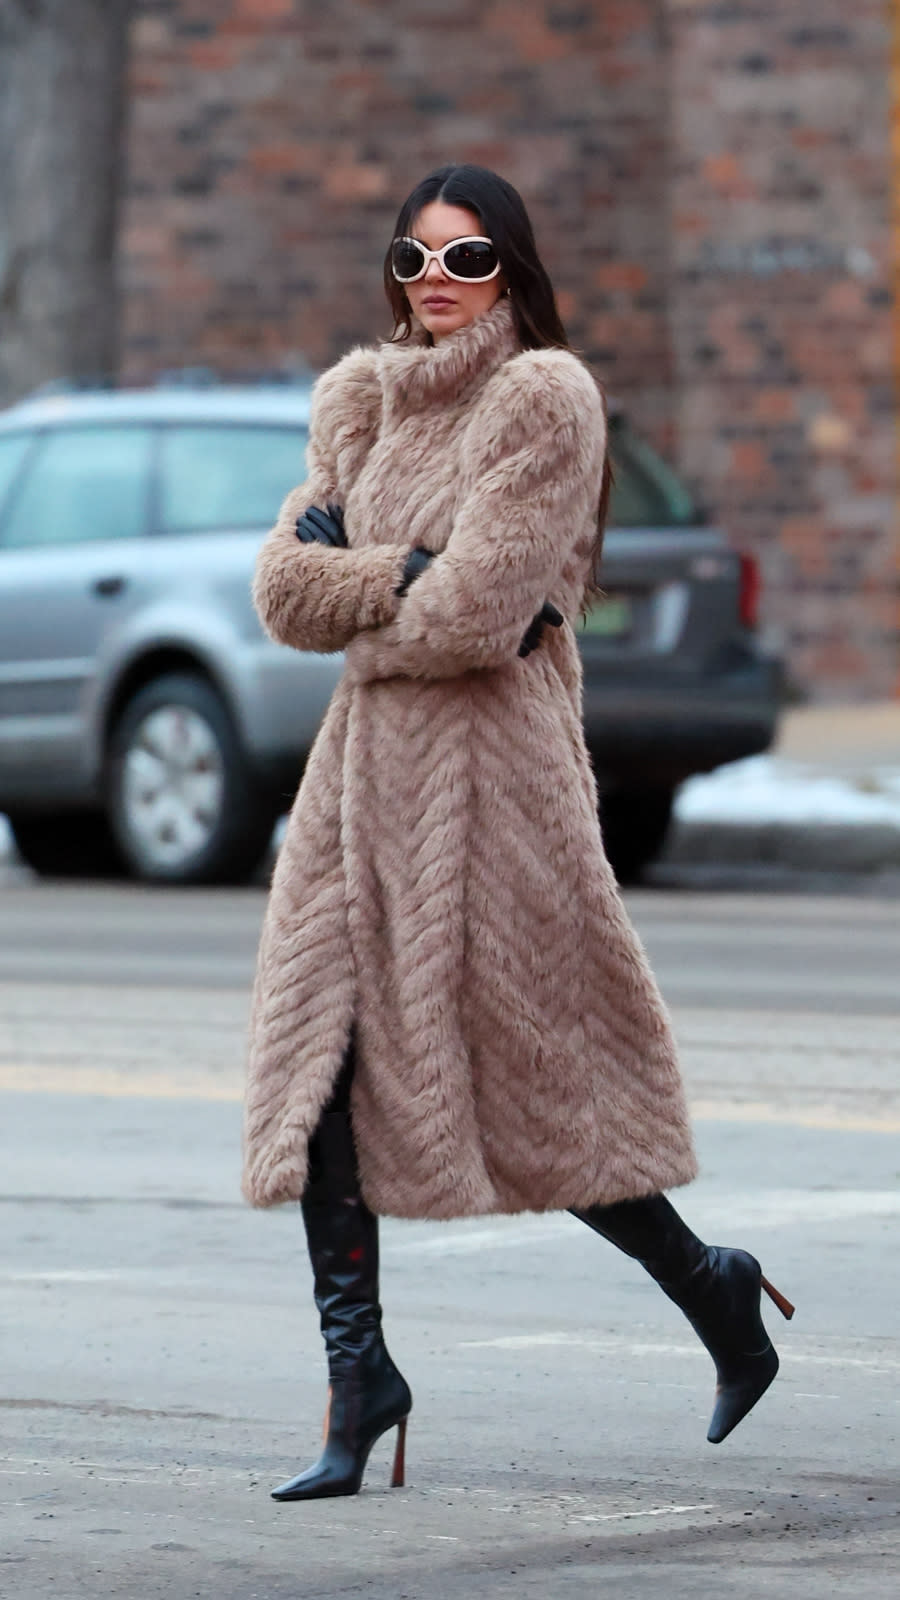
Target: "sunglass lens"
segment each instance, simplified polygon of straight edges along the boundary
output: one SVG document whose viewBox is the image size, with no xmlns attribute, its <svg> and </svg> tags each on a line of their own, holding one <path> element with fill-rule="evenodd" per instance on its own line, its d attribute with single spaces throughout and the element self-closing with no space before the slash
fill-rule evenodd
<svg viewBox="0 0 900 1600">
<path fill-rule="evenodd" d="M 446 252 L 445 263 L 447 270 L 455 276 L 462 279 L 478 280 L 490 276 L 499 262 L 495 248 L 491 242 L 484 240 L 467 240 L 455 244 Z"/>
<path fill-rule="evenodd" d="M 424 262 L 423 252 L 414 241 L 406 239 L 396 239 L 392 245 L 392 268 L 395 278 L 401 282 L 413 279 L 421 272 Z"/>
</svg>

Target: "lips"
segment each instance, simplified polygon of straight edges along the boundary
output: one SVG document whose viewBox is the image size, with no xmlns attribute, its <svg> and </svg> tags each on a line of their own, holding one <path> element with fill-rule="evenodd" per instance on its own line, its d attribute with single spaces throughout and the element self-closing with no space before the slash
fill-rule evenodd
<svg viewBox="0 0 900 1600">
<path fill-rule="evenodd" d="M 432 296 L 424 299 L 423 304 L 428 307 L 435 309 L 452 306 L 456 303 L 451 299 L 444 296 Z"/>
</svg>

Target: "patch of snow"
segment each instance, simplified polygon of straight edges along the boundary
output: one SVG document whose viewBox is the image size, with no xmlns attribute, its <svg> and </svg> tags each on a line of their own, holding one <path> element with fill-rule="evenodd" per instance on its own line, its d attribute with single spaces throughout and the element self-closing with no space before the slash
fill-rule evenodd
<svg viewBox="0 0 900 1600">
<path fill-rule="evenodd" d="M 712 774 L 687 781 L 680 790 L 676 803 L 676 818 L 685 823 L 762 824 L 811 824 L 839 826 L 892 826 L 900 830 L 900 771 L 892 769 L 877 772 L 863 779 L 817 775 L 800 765 L 768 756 L 758 756 L 722 767 Z"/>
<path fill-rule="evenodd" d="M 4 859 L 10 857 L 13 852 L 13 842 L 11 830 L 8 822 L 5 816 L 0 815 L 0 859 Z"/>
</svg>

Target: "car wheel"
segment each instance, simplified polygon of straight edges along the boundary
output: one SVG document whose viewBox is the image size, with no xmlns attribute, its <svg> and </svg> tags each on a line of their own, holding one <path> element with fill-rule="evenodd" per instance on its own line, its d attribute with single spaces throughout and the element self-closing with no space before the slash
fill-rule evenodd
<svg viewBox="0 0 900 1600">
<path fill-rule="evenodd" d="M 124 875 L 126 865 L 107 820 L 102 814 L 87 812 L 12 814 L 9 820 L 18 853 L 27 865 L 40 875 L 70 878 L 108 878 Z"/>
<path fill-rule="evenodd" d="M 211 683 L 198 676 L 172 674 L 160 677 L 143 687 L 126 706 L 114 728 L 109 749 L 109 813 L 116 839 L 134 875 L 152 882 L 188 885 L 244 881 L 252 875 L 269 845 L 275 820 L 273 805 L 256 784 L 225 704 Z"/>
<path fill-rule="evenodd" d="M 600 809 L 601 825 L 606 853 L 618 881 L 622 884 L 631 884 L 639 881 L 645 868 L 661 853 L 672 817 L 675 792 L 671 789 L 647 788 L 643 789 L 609 791 L 601 796 Z"/>
</svg>

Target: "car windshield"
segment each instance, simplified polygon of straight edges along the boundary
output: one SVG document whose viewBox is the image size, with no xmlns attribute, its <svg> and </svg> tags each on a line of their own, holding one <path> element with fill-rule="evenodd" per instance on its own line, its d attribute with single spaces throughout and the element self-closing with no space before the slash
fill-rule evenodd
<svg viewBox="0 0 900 1600">
<path fill-rule="evenodd" d="M 672 471 L 648 444 L 637 436 L 622 417 L 612 417 L 610 421 L 609 449 L 614 473 L 614 481 L 608 522 L 611 528 L 646 528 L 657 529 L 688 526 L 697 523 L 696 509 L 690 495 Z"/>
</svg>

